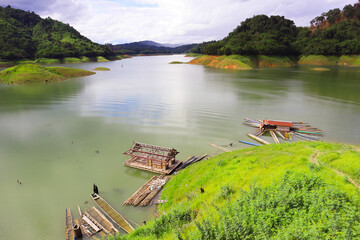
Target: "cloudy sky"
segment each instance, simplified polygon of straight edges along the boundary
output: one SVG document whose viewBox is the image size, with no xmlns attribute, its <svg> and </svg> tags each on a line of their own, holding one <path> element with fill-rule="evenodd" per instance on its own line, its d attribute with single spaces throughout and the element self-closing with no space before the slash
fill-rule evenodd
<svg viewBox="0 0 360 240">
<path fill-rule="evenodd" d="M 191 43 L 222 39 L 238 25 L 247 18 L 260 14 L 284 16 L 294 21 L 297 26 L 308 26 L 311 19 L 333 8 L 342 8 L 348 4 L 354 4 L 358 0 L 237 0 L 0 0 L 0 6 L 10 5 L 15 8 L 33 11 L 43 17 L 49 17 L 67 23 L 74 27 L 83 35 L 98 43 L 122 43 L 146 40 L 151 40 L 162 43 Z"/>
</svg>

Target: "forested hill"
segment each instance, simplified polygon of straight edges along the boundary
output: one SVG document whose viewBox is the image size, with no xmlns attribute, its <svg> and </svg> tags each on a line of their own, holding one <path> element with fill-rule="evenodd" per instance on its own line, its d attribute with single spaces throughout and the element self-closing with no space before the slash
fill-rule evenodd
<svg viewBox="0 0 360 240">
<path fill-rule="evenodd" d="M 63 23 L 49 18 L 43 19 L 33 12 L 16 9 L 9 7 L 0 7 L 0 59 L 13 60 L 27 58 L 31 59 L 44 57 L 51 58 L 78 57 L 85 56 L 89 57 L 102 56 L 108 56 L 114 54 L 108 47 L 95 43 L 83 36 L 76 30 L 68 24 Z"/>
<path fill-rule="evenodd" d="M 335 56 L 360 54 L 360 1 L 352 5 L 346 5 L 343 10 L 337 9 L 332 9 L 311 21 L 311 27 L 296 27 L 293 21 L 284 18 L 280 16 L 270 16 L 260 15 L 247 19 L 243 22 L 226 37 L 222 40 L 202 43 L 192 50 L 192 52 L 210 55 L 229 55 L 233 54 L 248 55 L 270 55 L 287 56 L 310 55 L 322 55 Z"/>
<path fill-rule="evenodd" d="M 113 45 L 109 44 L 106 46 L 108 46 L 115 52 L 119 54 L 173 54 L 191 52 L 189 51 L 198 45 L 196 44 L 191 44 L 183 45 L 175 47 L 168 47 L 158 43 L 150 41 L 139 41 L 141 42 L 136 42 L 123 44 Z"/>
</svg>

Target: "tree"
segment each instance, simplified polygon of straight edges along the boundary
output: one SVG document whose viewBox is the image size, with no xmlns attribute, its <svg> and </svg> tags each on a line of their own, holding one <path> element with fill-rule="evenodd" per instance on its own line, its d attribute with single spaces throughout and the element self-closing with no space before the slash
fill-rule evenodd
<svg viewBox="0 0 360 240">
<path fill-rule="evenodd" d="M 355 14 L 355 10 L 353 6 L 350 4 L 348 5 L 346 5 L 343 9 L 343 14 L 345 18 L 350 19 L 354 18 Z"/>
</svg>

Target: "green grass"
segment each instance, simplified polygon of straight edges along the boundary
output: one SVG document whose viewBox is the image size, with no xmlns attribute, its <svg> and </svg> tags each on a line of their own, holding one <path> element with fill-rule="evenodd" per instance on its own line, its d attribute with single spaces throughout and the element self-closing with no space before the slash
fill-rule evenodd
<svg viewBox="0 0 360 240">
<path fill-rule="evenodd" d="M 274 67 L 285 67 L 294 66 L 295 64 L 295 62 L 291 59 L 289 57 L 281 56 L 268 56 L 260 55 L 259 58 L 259 63 L 260 67 L 269 67 L 267 66 Z"/>
<path fill-rule="evenodd" d="M 65 57 L 67 58 L 63 58 L 62 61 L 64 63 L 80 63 L 83 61 L 79 58 L 73 57 Z"/>
<path fill-rule="evenodd" d="M 166 185 L 161 195 L 161 199 L 168 199 L 167 203 L 158 207 L 160 218 L 150 222 L 145 226 L 138 228 L 134 233 L 118 239 L 242 239 L 246 237 L 250 239 L 339 239 L 360 237 L 360 204 L 359 191 L 343 177 L 336 174 L 331 168 L 335 168 L 347 174 L 356 181 L 360 182 L 360 147 L 341 144 L 317 142 L 308 143 L 302 142 L 288 144 L 270 145 L 250 148 L 223 154 L 195 164 L 183 170 L 173 177 Z M 166 223 L 160 230 L 158 225 L 162 218 L 168 218 L 179 213 L 188 212 L 188 216 L 184 221 L 179 221 L 169 227 Z M 318 166 L 308 160 L 317 153 L 316 158 L 322 164 Z M 201 187 L 205 190 L 204 194 L 199 191 Z"/>
<path fill-rule="evenodd" d="M 185 64 L 185 62 L 175 61 L 173 61 L 168 64 Z"/>
<path fill-rule="evenodd" d="M 61 64 L 62 60 L 61 62 L 61 59 L 57 59 L 45 58 L 38 58 L 40 59 L 36 59 L 35 62 L 35 63 L 42 64 Z"/>
<path fill-rule="evenodd" d="M 108 68 L 102 67 L 98 67 L 91 70 L 98 71 L 110 71 L 110 69 Z"/>
<path fill-rule="evenodd" d="M 96 57 L 96 61 L 99 62 L 108 62 L 109 60 L 101 56 L 97 56 L 99 57 Z"/>
<path fill-rule="evenodd" d="M 335 56 L 314 55 L 313 55 L 309 55 L 307 56 L 303 56 L 299 59 L 298 64 L 305 65 L 337 65 L 339 60 L 339 58 Z"/>
<path fill-rule="evenodd" d="M 24 64 L 22 65 L 18 65 L 4 70 L 0 72 L 0 81 L 7 84 L 21 84 L 38 83 L 42 83 L 62 81 L 72 77 L 86 76 L 91 75 L 96 73 L 89 71 L 80 69 L 60 67 L 45 67 L 40 65 L 32 64 Z"/>
<path fill-rule="evenodd" d="M 186 56 L 189 57 L 198 57 L 203 55 L 204 54 L 192 53 L 187 53 Z"/>
</svg>

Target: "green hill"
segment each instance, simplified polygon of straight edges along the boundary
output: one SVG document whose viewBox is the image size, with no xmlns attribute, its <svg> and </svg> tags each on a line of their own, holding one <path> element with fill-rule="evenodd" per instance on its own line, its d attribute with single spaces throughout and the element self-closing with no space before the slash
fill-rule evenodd
<svg viewBox="0 0 360 240">
<path fill-rule="evenodd" d="M 332 9 L 311 21 L 311 27 L 296 27 L 293 21 L 284 18 L 280 16 L 271 16 L 259 15 L 245 20 L 226 37 L 219 41 L 204 42 L 193 49 L 192 52 L 209 55 L 229 55 L 234 54 L 243 55 L 290 56 L 313 55 L 338 56 L 345 55 L 360 55 L 360 2 L 353 5 L 346 5 L 343 10 L 337 9 Z"/>
<path fill-rule="evenodd" d="M 4 8 L 0 6 L 0 59 L 7 60 L 15 60 L 27 58 L 31 59 L 40 58 L 53 58 L 80 57 L 84 56 L 88 57 L 105 56 L 109 56 L 115 54 L 107 47 L 95 43 L 83 36 L 71 26 L 49 18 L 43 19 L 35 13 L 12 8 L 8 6 Z"/>
<path fill-rule="evenodd" d="M 358 239 L 360 235 L 360 200 L 359 195 L 360 171 L 360 147 L 342 144 L 315 142 L 309 143 L 299 142 L 296 143 L 255 147 L 223 154 L 195 164 L 178 173 L 167 183 L 161 195 L 161 199 L 167 199 L 166 204 L 157 206 L 160 217 L 135 230 L 131 235 L 109 239 Z M 205 189 L 202 194 L 200 188 Z"/>
</svg>

